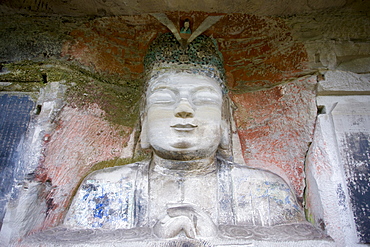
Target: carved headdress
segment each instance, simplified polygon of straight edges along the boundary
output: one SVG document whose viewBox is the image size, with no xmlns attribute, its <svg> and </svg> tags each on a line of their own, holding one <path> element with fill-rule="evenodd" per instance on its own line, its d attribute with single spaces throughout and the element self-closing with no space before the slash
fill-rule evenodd
<svg viewBox="0 0 370 247">
<path fill-rule="evenodd" d="M 177 73 L 185 72 L 186 73 L 207 76 L 219 82 L 224 91 L 225 89 L 224 81 L 225 79 L 225 71 L 223 65 L 222 55 L 219 51 L 215 40 L 204 35 L 200 35 L 197 37 L 190 43 L 185 46 L 181 45 L 172 33 L 165 33 L 156 38 L 150 46 L 148 51 L 144 60 L 144 67 L 147 80 L 155 79 L 162 74 L 170 72 Z"/>
</svg>

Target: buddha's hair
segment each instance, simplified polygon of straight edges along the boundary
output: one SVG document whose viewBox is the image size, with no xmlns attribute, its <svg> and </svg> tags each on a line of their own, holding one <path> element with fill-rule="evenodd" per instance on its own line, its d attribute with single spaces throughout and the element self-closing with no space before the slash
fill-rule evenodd
<svg viewBox="0 0 370 247">
<path fill-rule="evenodd" d="M 198 36 L 189 44 L 183 47 L 171 33 L 166 33 L 158 36 L 151 44 L 145 57 L 144 62 L 145 81 L 148 83 L 149 81 L 153 80 L 166 73 L 185 73 L 205 76 L 213 79 L 219 83 L 224 93 L 228 92 L 227 91 L 224 81 L 225 81 L 225 70 L 224 70 L 222 54 L 218 50 L 216 41 L 212 38 L 202 35 Z"/>
</svg>

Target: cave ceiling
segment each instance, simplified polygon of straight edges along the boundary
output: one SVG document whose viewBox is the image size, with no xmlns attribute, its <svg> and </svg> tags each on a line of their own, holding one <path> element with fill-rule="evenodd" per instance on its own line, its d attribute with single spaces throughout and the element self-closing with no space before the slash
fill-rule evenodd
<svg viewBox="0 0 370 247">
<path fill-rule="evenodd" d="M 370 1 L 364 0 L 206 0 L 202 1 L 196 0 L 62 0 L 58 1 L 52 0 L 0 0 L 0 15 L 23 14 L 46 15 L 79 16 L 108 16 L 131 15 L 153 13 L 175 11 L 200 11 L 212 13 L 240 13 L 258 15 L 280 16 L 287 15 L 303 14 L 320 11 L 345 11 L 370 12 Z"/>
</svg>

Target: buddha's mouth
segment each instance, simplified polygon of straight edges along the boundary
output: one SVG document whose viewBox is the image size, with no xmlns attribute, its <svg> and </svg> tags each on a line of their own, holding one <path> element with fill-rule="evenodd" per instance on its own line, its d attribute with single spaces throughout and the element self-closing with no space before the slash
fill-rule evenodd
<svg viewBox="0 0 370 247">
<path fill-rule="evenodd" d="M 176 124 L 169 127 L 173 128 L 178 131 L 191 131 L 198 127 L 197 125 L 191 124 Z"/>
</svg>

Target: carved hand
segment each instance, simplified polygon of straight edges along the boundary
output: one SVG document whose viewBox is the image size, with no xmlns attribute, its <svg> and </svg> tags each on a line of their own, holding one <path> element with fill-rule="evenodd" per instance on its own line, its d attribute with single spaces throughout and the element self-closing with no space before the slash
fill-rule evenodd
<svg viewBox="0 0 370 247">
<path fill-rule="evenodd" d="M 165 238 L 171 238 L 176 236 L 182 231 L 190 238 L 195 238 L 196 236 L 207 237 L 216 235 L 216 229 L 217 229 L 215 225 L 208 215 L 201 210 L 196 208 L 194 205 L 186 204 L 173 204 L 167 210 L 167 214 L 159 220 L 154 227 L 154 232 L 158 237 Z"/>
</svg>

